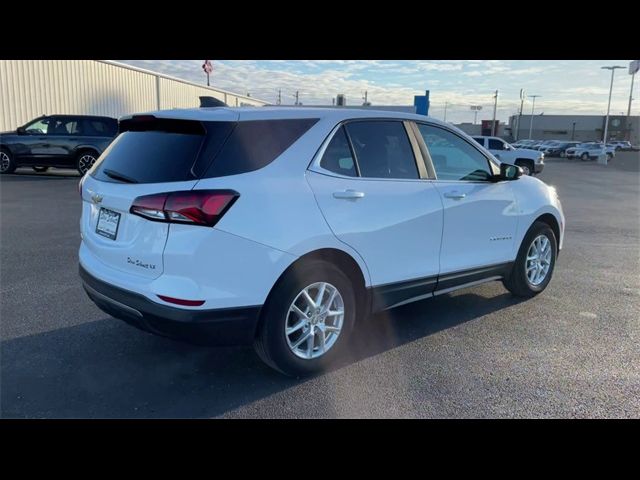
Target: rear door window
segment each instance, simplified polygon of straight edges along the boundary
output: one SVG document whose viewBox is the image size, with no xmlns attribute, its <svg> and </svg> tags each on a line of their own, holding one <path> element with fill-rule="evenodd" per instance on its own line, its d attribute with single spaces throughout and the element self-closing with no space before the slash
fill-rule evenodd
<svg viewBox="0 0 640 480">
<path fill-rule="evenodd" d="M 346 124 L 346 130 L 351 140 L 361 177 L 378 178 L 407 179 L 418 179 L 419 175 L 414 155 L 404 124 L 400 121 L 355 121 Z"/>
<path fill-rule="evenodd" d="M 358 176 L 356 167 L 348 140 L 343 125 L 336 132 L 327 147 L 320 162 L 321 167 L 329 171 L 342 175 L 354 177 Z"/>
</svg>

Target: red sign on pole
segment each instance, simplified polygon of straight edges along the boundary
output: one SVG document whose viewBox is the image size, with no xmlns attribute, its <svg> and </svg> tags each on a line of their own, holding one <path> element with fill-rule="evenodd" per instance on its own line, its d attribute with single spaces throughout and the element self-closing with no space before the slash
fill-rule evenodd
<svg viewBox="0 0 640 480">
<path fill-rule="evenodd" d="M 202 67 L 205 72 L 205 73 L 209 74 L 212 72 L 213 68 L 212 64 L 210 60 L 205 60 L 204 65 L 203 63 Z"/>
</svg>

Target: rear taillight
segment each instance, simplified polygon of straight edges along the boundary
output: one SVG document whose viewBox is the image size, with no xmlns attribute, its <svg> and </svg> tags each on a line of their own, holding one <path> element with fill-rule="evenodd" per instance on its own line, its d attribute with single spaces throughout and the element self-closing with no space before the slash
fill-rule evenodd
<svg viewBox="0 0 640 480">
<path fill-rule="evenodd" d="M 193 190 L 155 194 L 138 197 L 134 200 L 129 212 L 150 220 L 171 223 L 177 223 L 207 226 L 213 226 L 218 222 L 239 196 L 239 193 L 232 190 Z"/>
</svg>

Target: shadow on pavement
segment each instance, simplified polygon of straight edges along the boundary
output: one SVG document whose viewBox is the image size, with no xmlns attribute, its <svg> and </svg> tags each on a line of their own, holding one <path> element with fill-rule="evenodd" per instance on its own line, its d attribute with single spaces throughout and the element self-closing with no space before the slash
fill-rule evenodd
<svg viewBox="0 0 640 480">
<path fill-rule="evenodd" d="M 141 332 L 116 319 L 107 318 L 97 321 L 5 341 L 1 345 L 1 416 L 5 418 L 43 417 L 48 418 L 158 418 L 194 418 L 213 417 L 306 381 L 284 377 L 262 364 L 251 348 L 212 348 L 191 346 Z M 451 327 L 516 304 L 518 300 L 507 293 L 488 298 L 472 292 L 451 296 L 444 296 L 406 306 L 372 317 L 366 328 L 361 329 L 348 354 L 338 362 L 337 369 Z"/>
</svg>

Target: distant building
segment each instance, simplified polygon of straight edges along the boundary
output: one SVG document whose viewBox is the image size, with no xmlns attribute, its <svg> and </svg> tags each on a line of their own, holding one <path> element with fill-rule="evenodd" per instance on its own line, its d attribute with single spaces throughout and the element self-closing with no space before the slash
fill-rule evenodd
<svg viewBox="0 0 640 480">
<path fill-rule="evenodd" d="M 511 137 L 510 140 L 521 139 L 552 140 L 550 139 L 584 141 L 598 141 L 603 140 L 605 120 L 605 115 L 533 115 L 533 123 L 531 137 L 529 133 L 532 115 L 522 115 L 519 122 L 518 115 L 511 116 L 509 120 L 508 133 Z M 635 145 L 640 144 L 640 116 L 610 115 L 609 120 L 608 134 L 609 140 L 628 140 Z"/>
<path fill-rule="evenodd" d="M 118 117 L 128 114 L 162 109 L 199 107 L 199 96 L 210 96 L 220 100 L 232 107 L 265 105 L 264 101 L 236 93 L 187 81 L 159 73 L 111 61 L 81 60 L 0 60 L 0 131 L 11 130 L 38 116 L 48 114 L 79 114 Z"/>
<path fill-rule="evenodd" d="M 484 120 L 480 123 L 465 122 L 453 125 L 469 135 L 476 136 L 484 135 L 489 137 L 491 134 L 491 120 Z M 496 129 L 495 136 L 507 138 L 510 137 L 511 132 L 507 124 L 497 122 L 498 124 Z"/>
</svg>

